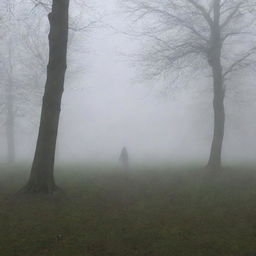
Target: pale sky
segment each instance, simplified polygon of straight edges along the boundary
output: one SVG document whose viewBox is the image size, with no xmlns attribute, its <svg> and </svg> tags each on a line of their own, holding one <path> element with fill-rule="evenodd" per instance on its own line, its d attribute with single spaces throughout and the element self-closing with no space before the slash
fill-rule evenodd
<svg viewBox="0 0 256 256">
<path fill-rule="evenodd" d="M 203 76 L 185 86 L 181 85 L 181 89 L 169 92 L 170 97 L 160 96 L 161 88 L 167 81 L 146 81 L 138 80 L 136 66 L 124 55 L 130 55 L 140 49 L 138 40 L 115 31 L 106 25 L 110 25 L 120 31 L 126 28 L 130 21 L 125 19 L 115 0 L 108 0 L 108 4 L 103 4 L 100 0 L 94 9 L 99 15 L 104 17 L 102 21 L 106 26 L 99 27 L 82 36 L 78 36 L 75 40 L 81 40 L 78 44 L 84 47 L 79 59 L 84 71 L 68 80 L 63 98 L 57 156 L 59 162 L 67 161 L 100 162 L 104 161 L 112 163 L 116 163 L 122 147 L 126 146 L 134 162 L 141 161 L 149 161 L 157 163 L 184 164 L 193 162 L 203 164 L 207 162 L 212 136 L 212 97 L 210 80 Z M 236 101 L 236 96 L 227 97 L 226 103 L 227 109 L 227 119 L 223 153 L 224 161 L 228 162 L 232 160 L 245 161 L 254 161 L 256 151 L 255 124 L 249 122 L 252 109 L 255 105 L 253 98 L 245 104 L 241 101 Z M 31 160 L 36 141 L 37 129 L 33 132 L 23 131 L 18 132 L 20 159 L 27 158 Z M 252 79 L 246 78 L 248 87 L 252 87 Z M 37 116 L 39 120 L 39 110 Z"/>
</svg>

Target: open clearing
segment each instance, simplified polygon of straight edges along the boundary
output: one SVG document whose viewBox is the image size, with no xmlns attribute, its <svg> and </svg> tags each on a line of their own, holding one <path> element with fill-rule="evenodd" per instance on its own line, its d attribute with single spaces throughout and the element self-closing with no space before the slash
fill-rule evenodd
<svg viewBox="0 0 256 256">
<path fill-rule="evenodd" d="M 219 177 L 209 176 L 205 172 L 194 169 L 174 170 L 167 168 L 161 168 L 157 171 L 148 169 L 134 171 L 126 174 L 116 170 L 103 170 L 103 168 L 83 168 L 74 166 L 69 168 L 58 168 L 56 172 L 57 183 L 67 192 L 51 197 L 12 196 L 14 192 L 18 190 L 26 181 L 28 174 L 22 170 L 4 170 L 0 177 L 0 256 L 157 256 L 249 256 L 256 252 L 256 171 L 252 169 L 232 169 L 226 168 Z"/>
</svg>

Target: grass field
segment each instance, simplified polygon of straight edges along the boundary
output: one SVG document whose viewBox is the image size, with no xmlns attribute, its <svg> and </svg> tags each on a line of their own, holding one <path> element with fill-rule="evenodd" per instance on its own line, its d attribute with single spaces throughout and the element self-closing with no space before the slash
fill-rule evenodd
<svg viewBox="0 0 256 256">
<path fill-rule="evenodd" d="M 163 168 L 157 170 L 139 170 L 126 174 L 116 170 L 103 170 L 103 168 L 66 168 L 57 168 L 56 175 L 57 182 L 66 192 L 50 197 L 15 196 L 14 193 L 25 183 L 28 173 L 23 170 L 4 170 L 0 176 L 0 256 L 170 256 L 250 256 L 256 254 L 256 170 L 242 169 L 225 169 L 222 175 L 218 177 L 206 175 L 204 171 L 194 169 L 174 170 Z"/>
</svg>

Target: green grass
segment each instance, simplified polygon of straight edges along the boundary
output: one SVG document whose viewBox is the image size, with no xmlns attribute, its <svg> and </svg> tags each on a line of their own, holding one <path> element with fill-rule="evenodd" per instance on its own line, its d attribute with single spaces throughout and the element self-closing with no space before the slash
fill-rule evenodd
<svg viewBox="0 0 256 256">
<path fill-rule="evenodd" d="M 225 169 L 222 175 L 218 177 L 211 177 L 202 171 L 192 170 L 172 170 L 162 168 L 158 170 L 138 170 L 128 174 L 123 173 L 117 170 L 108 170 L 89 168 L 77 168 L 72 167 L 64 169 L 60 168 L 56 170 L 56 179 L 59 185 L 66 191 L 65 195 L 56 195 L 51 198 L 45 197 L 16 197 L 11 194 L 16 191 L 25 183 L 28 173 L 21 170 L 5 170 L 0 177 L 0 256 L 170 256 L 249 256 L 256 252 L 256 171 L 250 170 Z M 58 235 L 63 237 L 57 240 Z"/>
</svg>

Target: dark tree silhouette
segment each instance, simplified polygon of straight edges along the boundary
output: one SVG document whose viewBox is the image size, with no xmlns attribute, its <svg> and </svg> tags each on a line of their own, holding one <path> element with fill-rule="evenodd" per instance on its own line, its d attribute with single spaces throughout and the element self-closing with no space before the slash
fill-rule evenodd
<svg viewBox="0 0 256 256">
<path fill-rule="evenodd" d="M 255 39 L 251 38 L 255 22 L 255 16 L 253 13 L 255 6 L 255 1 L 239 0 L 163 0 L 123 0 L 126 4 L 127 9 L 130 14 L 135 16 L 137 22 L 143 19 L 147 19 L 148 26 L 139 34 L 151 39 L 152 44 L 149 50 L 142 53 L 142 59 L 145 64 L 145 68 L 151 75 L 156 76 L 171 69 L 175 69 L 179 71 L 188 68 L 197 68 L 207 66 L 211 69 L 213 84 L 213 91 L 214 127 L 212 145 L 209 160 L 207 165 L 210 169 L 219 170 L 221 166 L 221 158 L 224 133 L 225 115 L 224 107 L 225 89 L 224 82 L 232 72 L 249 65 L 256 52 L 256 46 L 250 43 Z M 141 24 L 144 28 L 145 22 Z M 243 42 L 246 37 L 246 43 Z"/>
<path fill-rule="evenodd" d="M 68 34 L 69 8 L 69 0 L 52 0 L 52 8 L 51 12 L 48 16 L 50 25 L 49 40 L 49 61 L 47 69 L 47 77 L 43 99 L 41 117 L 38 137 L 35 154 L 32 166 L 30 177 L 25 189 L 26 192 L 37 193 L 53 193 L 57 188 L 54 179 L 54 166 L 56 143 L 60 113 L 62 96 L 64 89 L 64 84 L 66 68 Z"/>
</svg>

